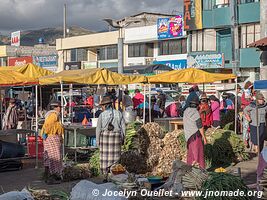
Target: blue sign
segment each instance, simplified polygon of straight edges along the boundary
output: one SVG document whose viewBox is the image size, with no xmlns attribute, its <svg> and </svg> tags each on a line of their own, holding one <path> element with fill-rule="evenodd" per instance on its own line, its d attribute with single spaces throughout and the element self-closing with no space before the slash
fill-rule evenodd
<svg viewBox="0 0 267 200">
<path fill-rule="evenodd" d="M 173 69 L 186 69 L 187 67 L 187 60 L 185 59 L 183 60 L 176 60 L 160 61 L 154 61 L 153 64 L 163 64 L 168 66 L 172 68 Z"/>
<path fill-rule="evenodd" d="M 188 67 L 193 68 L 206 69 L 210 69 L 223 68 L 224 66 L 224 54 L 222 53 L 217 53 L 215 54 L 208 54 L 190 55 L 188 56 L 187 61 Z"/>
<path fill-rule="evenodd" d="M 174 17 L 168 18 L 159 18 L 157 22 L 157 27 L 158 39 L 163 39 L 179 37 L 183 36 L 183 16 L 181 15 L 179 15 Z"/>
<path fill-rule="evenodd" d="M 57 66 L 57 55 L 50 55 L 46 56 L 33 56 L 33 63 L 41 67 L 45 68 L 50 67 Z"/>
</svg>

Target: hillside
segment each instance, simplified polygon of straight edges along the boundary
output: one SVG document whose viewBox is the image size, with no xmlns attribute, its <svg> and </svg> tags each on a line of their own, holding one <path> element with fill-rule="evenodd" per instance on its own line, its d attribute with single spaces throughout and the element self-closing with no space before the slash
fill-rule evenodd
<svg viewBox="0 0 267 200">
<path fill-rule="evenodd" d="M 51 45 L 55 45 L 56 39 L 61 38 L 63 35 L 62 27 L 57 27 L 59 28 L 45 28 L 37 30 L 22 31 L 21 34 L 21 46 L 32 46 L 38 43 L 38 39 L 40 38 L 44 38 L 45 43 L 47 43 Z M 95 32 L 80 27 L 74 26 L 67 28 L 70 30 L 67 34 L 68 37 L 81 35 L 90 34 L 94 33 Z M 10 43 L 10 36 L 8 36 L 0 35 L 0 45 L 4 44 L 9 45 Z"/>
</svg>

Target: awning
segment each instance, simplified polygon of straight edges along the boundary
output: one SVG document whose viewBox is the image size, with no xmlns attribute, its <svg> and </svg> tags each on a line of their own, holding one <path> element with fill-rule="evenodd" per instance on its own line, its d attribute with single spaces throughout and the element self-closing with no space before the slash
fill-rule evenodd
<svg viewBox="0 0 267 200">
<path fill-rule="evenodd" d="M 36 79 L 28 77 L 18 72 L 10 70 L 0 70 L 0 86 L 16 86 L 29 85 L 33 85 L 38 84 L 38 81 Z"/>
<path fill-rule="evenodd" d="M 166 65 L 160 64 L 154 64 L 150 65 L 140 65 L 128 66 L 124 66 L 123 71 L 127 74 L 136 74 L 134 73 L 143 74 L 150 74 L 156 71 L 169 71 L 173 70 L 172 68 Z M 118 68 L 117 67 L 115 68 L 109 68 L 107 69 L 114 72 L 118 72 Z"/>
<path fill-rule="evenodd" d="M 101 68 L 96 68 L 94 69 L 70 70 L 65 70 L 60 72 L 53 75 L 46 76 L 39 79 L 41 85 L 46 85 L 57 84 L 63 82 L 63 83 L 90 84 L 98 84 L 115 85 L 126 84 L 139 83 L 143 83 L 147 82 L 147 78 L 144 76 L 139 75 L 133 76 L 124 75 L 109 71 L 109 70 Z"/>
<path fill-rule="evenodd" d="M 259 40 L 255 41 L 255 42 L 248 45 L 250 47 L 262 47 L 267 46 L 267 37 L 263 38 Z"/>
<path fill-rule="evenodd" d="M 189 69 L 179 70 L 175 70 L 152 76 L 148 77 L 148 82 L 153 83 L 210 83 L 218 81 L 233 79 L 237 78 L 234 74 L 227 74 L 213 73 L 209 73 L 199 69 L 191 68 L 187 68 Z"/>
<path fill-rule="evenodd" d="M 257 80 L 259 81 L 255 81 L 254 84 L 254 89 L 258 90 L 261 89 L 267 89 L 267 80 Z"/>
<path fill-rule="evenodd" d="M 36 65 L 32 64 L 26 64 L 28 65 L 18 66 L 14 66 L 0 67 L 0 70 L 9 70 L 16 71 L 26 76 L 27 77 L 31 78 L 38 79 L 41 77 L 54 74 L 54 72 L 45 69 Z"/>
</svg>

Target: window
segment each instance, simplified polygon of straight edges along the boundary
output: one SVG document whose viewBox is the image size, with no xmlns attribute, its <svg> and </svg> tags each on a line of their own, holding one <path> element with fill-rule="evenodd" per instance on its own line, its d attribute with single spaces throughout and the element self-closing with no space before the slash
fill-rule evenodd
<svg viewBox="0 0 267 200">
<path fill-rule="evenodd" d="M 216 4 L 215 7 L 217 8 L 228 7 L 229 5 L 229 0 L 216 0 Z"/>
<path fill-rule="evenodd" d="M 242 4 L 249 3 L 259 2 L 261 0 L 238 0 L 238 4 Z"/>
<path fill-rule="evenodd" d="M 168 55 L 181 54 L 185 54 L 187 51 L 187 39 L 185 38 L 177 40 L 172 40 L 160 41 L 159 44 L 159 55 Z"/>
<path fill-rule="evenodd" d="M 69 61 L 76 62 L 77 60 L 77 49 L 71 49 L 71 60 Z"/>
<path fill-rule="evenodd" d="M 216 31 L 212 29 L 206 29 L 208 30 L 192 31 L 191 47 L 191 51 L 193 52 L 200 51 L 216 51 Z"/>
<path fill-rule="evenodd" d="M 239 30 L 241 39 L 240 41 L 242 43 L 240 44 L 241 48 L 247 48 L 248 45 L 260 39 L 260 24 L 249 24 L 247 25 L 242 25 Z"/>
<path fill-rule="evenodd" d="M 215 4 L 215 0 L 206 0 L 204 1 L 203 2 L 203 10 L 212 10 L 214 8 Z"/>
<path fill-rule="evenodd" d="M 131 57 L 153 57 L 153 47 L 154 47 L 153 43 L 139 43 L 137 44 L 129 44 L 128 47 L 128 56 Z"/>
<path fill-rule="evenodd" d="M 111 45 L 113 46 L 108 46 L 100 48 L 98 51 L 98 59 L 101 60 L 109 60 L 116 59 L 118 58 L 117 45 Z"/>
</svg>

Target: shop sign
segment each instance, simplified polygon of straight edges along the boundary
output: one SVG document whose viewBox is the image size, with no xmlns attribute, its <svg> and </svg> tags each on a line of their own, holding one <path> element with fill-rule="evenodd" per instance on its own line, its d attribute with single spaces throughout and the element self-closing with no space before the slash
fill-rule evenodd
<svg viewBox="0 0 267 200">
<path fill-rule="evenodd" d="M 24 56 L 26 57 L 9 58 L 8 59 L 8 66 L 20 66 L 28 64 L 33 62 L 33 58 L 29 56 Z"/>
<path fill-rule="evenodd" d="M 181 69 L 186 69 L 187 67 L 187 60 L 185 59 L 181 59 L 183 60 L 175 60 L 159 61 L 154 61 L 153 64 L 162 64 L 166 65 L 171 68 L 176 70 Z"/>
<path fill-rule="evenodd" d="M 223 53 L 219 53 L 217 54 L 205 54 L 195 55 L 191 55 L 187 57 L 187 64 L 189 68 L 207 69 L 211 69 L 222 68 L 224 67 L 224 55 Z"/>
<path fill-rule="evenodd" d="M 184 29 L 185 31 L 196 30 L 202 29 L 202 0 L 184 0 Z"/>
<path fill-rule="evenodd" d="M 64 65 L 64 70 L 76 70 L 81 69 L 81 62 L 65 62 Z"/>
<path fill-rule="evenodd" d="M 183 35 L 183 16 L 181 15 L 179 15 L 174 17 L 168 18 L 159 18 L 157 22 L 157 27 L 158 39 L 164 39 L 171 38 L 182 37 Z"/>
<path fill-rule="evenodd" d="M 56 66 L 57 66 L 57 55 L 50 55 L 46 56 L 34 56 L 33 59 L 34 64 L 36 64 L 38 66 L 45 68 Z"/>
</svg>

